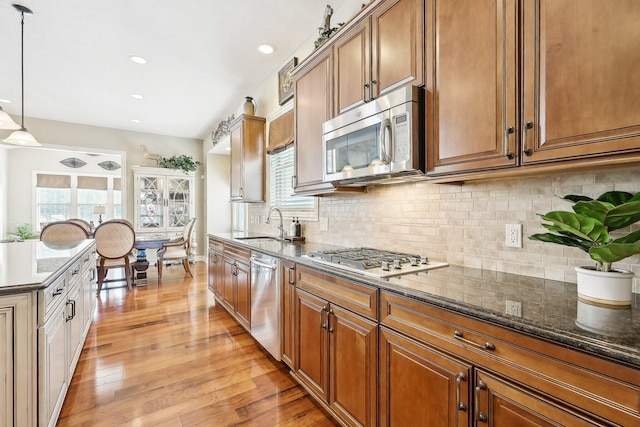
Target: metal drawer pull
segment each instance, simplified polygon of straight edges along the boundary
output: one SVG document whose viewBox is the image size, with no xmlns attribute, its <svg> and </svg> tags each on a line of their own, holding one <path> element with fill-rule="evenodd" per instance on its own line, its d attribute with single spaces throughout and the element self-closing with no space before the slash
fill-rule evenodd
<svg viewBox="0 0 640 427">
<path fill-rule="evenodd" d="M 492 351 L 495 350 L 495 346 L 491 343 L 486 341 L 484 345 L 480 344 L 474 342 L 464 338 L 463 332 L 456 330 L 454 333 L 454 337 L 459 340 L 463 342 L 481 349 L 490 350 Z"/>
<path fill-rule="evenodd" d="M 335 317 L 334 311 L 333 310 L 329 310 L 327 316 L 327 320 L 328 332 L 333 333 L 334 331 L 334 330 L 331 326 L 330 316 L 332 315 Z"/>
<path fill-rule="evenodd" d="M 57 288 L 52 294 L 52 296 L 57 296 L 62 294 L 64 289 L 65 288 Z"/>
<path fill-rule="evenodd" d="M 72 306 L 72 314 L 67 316 L 65 320 L 67 322 L 75 318 L 76 314 L 76 301 L 74 300 L 69 300 L 67 303 L 67 305 L 71 304 Z"/>
<path fill-rule="evenodd" d="M 289 284 L 291 285 L 295 285 L 295 267 L 291 267 L 287 270 L 289 270 Z"/>
<path fill-rule="evenodd" d="M 485 382 L 480 379 L 476 388 L 475 389 L 475 401 L 474 403 L 476 415 L 475 417 L 478 421 L 487 423 L 488 417 L 484 412 L 480 411 L 480 392 L 487 389 L 487 386 Z"/>
</svg>

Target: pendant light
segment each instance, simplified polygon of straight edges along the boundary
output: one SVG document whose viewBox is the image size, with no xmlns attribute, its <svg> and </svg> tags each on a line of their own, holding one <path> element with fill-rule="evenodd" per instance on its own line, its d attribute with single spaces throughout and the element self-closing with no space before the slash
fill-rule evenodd
<svg viewBox="0 0 640 427">
<path fill-rule="evenodd" d="M 34 13 L 28 8 L 17 4 L 13 4 L 13 7 L 21 13 L 21 71 L 22 93 L 22 113 L 21 118 L 22 120 L 20 129 L 15 131 L 7 138 L 3 140 L 4 142 L 15 145 L 24 146 L 42 146 L 27 130 L 24 126 L 24 17 L 25 13 L 30 15 Z"/>
<path fill-rule="evenodd" d="M 15 122 L 7 113 L 3 111 L 2 107 L 0 105 L 0 130 L 14 130 L 21 129 L 21 126 L 16 123 Z"/>
</svg>

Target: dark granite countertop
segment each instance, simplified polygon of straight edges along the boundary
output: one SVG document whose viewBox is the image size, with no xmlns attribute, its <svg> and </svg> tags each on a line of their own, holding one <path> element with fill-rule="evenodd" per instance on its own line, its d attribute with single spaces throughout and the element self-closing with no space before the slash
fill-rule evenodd
<svg viewBox="0 0 640 427">
<path fill-rule="evenodd" d="M 45 288 L 51 283 L 70 266 L 77 261 L 89 246 L 93 243 L 93 239 L 82 240 L 72 247 L 52 247 L 38 240 L 28 240 L 21 242 L 0 243 L 0 295 L 15 294 Z"/>
<path fill-rule="evenodd" d="M 412 274 L 383 280 L 366 277 L 320 264 L 304 256 L 308 252 L 339 248 L 338 246 L 309 242 L 292 244 L 275 241 L 268 242 L 247 240 L 238 240 L 244 237 L 252 237 L 251 233 L 216 233 L 209 236 L 302 264 L 352 280 L 368 284 L 485 321 L 551 341 L 561 345 L 640 367 L 640 295 L 636 294 L 631 308 L 617 309 L 589 305 L 577 299 L 576 284 L 493 271 L 452 265 L 425 273 Z M 521 303 L 521 317 L 506 314 L 507 300 Z"/>
</svg>

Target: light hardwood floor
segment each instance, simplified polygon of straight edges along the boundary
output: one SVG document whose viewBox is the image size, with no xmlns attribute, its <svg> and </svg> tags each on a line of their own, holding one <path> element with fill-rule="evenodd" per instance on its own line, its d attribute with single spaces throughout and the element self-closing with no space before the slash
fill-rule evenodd
<svg viewBox="0 0 640 427">
<path fill-rule="evenodd" d="M 149 285 L 128 291 L 122 282 L 107 283 L 99 296 L 97 311 L 60 415 L 58 426 L 267 426 L 331 426 L 336 425 L 289 376 L 286 366 L 269 357 L 243 328 L 236 323 L 214 300 L 207 288 L 206 263 L 198 263 L 193 267 L 194 279 L 188 277 L 181 266 L 171 266 L 164 271 L 162 284 L 158 285 L 156 272 L 150 267 Z"/>
</svg>

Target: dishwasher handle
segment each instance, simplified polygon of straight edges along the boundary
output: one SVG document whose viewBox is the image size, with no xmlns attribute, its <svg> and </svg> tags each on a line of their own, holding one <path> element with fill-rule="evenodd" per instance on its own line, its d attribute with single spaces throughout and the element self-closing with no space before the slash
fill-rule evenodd
<svg viewBox="0 0 640 427">
<path fill-rule="evenodd" d="M 252 257 L 250 259 L 251 263 L 261 267 L 267 268 L 272 270 L 276 270 L 277 269 L 277 265 L 275 264 L 266 263 L 256 258 Z"/>
</svg>

